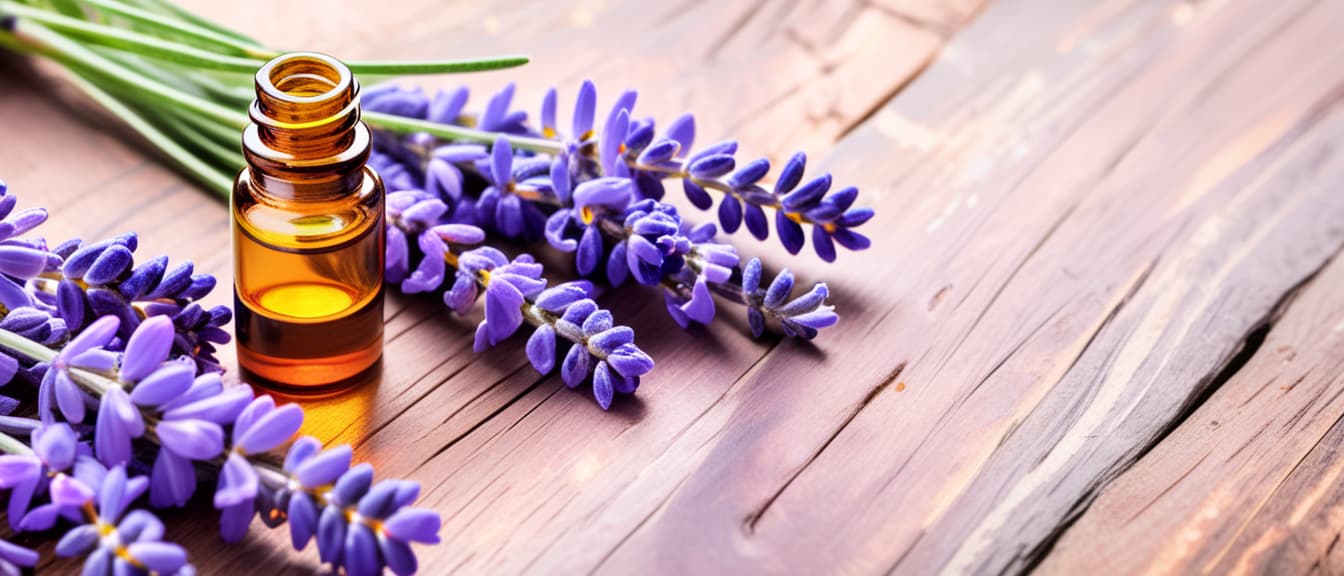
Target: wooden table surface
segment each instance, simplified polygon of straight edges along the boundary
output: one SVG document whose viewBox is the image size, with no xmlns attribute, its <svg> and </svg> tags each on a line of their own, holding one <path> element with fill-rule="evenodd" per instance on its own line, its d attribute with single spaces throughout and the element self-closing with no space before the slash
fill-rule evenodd
<svg viewBox="0 0 1344 576">
<path fill-rule="evenodd" d="M 665 120 L 686 109 L 697 112 L 703 142 L 733 135 L 746 150 L 779 158 L 802 148 L 875 206 L 874 248 L 830 264 L 736 235 L 741 252 L 830 285 L 842 323 L 814 343 L 749 339 L 744 316 L 682 332 L 647 290 L 626 287 L 603 297 L 659 363 L 636 397 L 603 413 L 589 398 L 529 369 L 519 339 L 482 355 L 470 352 L 475 317 L 453 318 L 434 297 L 390 299 L 383 382 L 309 405 L 308 433 L 350 444 L 385 477 L 408 477 L 424 484 L 422 503 L 444 514 L 443 544 L 420 552 L 424 573 L 930 573 L 1326 572 L 1344 570 L 1344 458 L 1344 257 L 1344 69 L 1344 2 L 1336 0 L 961 0 L 574 2 L 193 2 L 191 8 L 272 44 L 354 58 L 531 54 L 525 70 L 420 80 L 426 87 L 468 82 L 479 96 L 514 80 L 529 109 L 552 83 L 570 96 L 584 77 L 595 80 L 606 103 L 621 86 L 641 89 L 639 111 Z M 69 97 L 47 69 L 5 56 L 0 94 L 0 173 L 25 205 L 51 209 L 45 236 L 99 238 L 130 229 L 141 233 L 140 255 L 167 254 L 229 279 L 227 212 L 224 205 L 158 162 L 111 121 Z M 311 572 L 316 552 L 292 553 L 286 534 L 257 524 L 238 548 L 221 545 L 209 510 L 196 517 L 169 512 L 170 537 L 184 543 L 202 573 Z"/>
</svg>

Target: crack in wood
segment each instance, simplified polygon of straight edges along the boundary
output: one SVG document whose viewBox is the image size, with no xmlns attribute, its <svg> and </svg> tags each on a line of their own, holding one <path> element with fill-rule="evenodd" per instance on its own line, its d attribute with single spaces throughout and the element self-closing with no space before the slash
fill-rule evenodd
<svg viewBox="0 0 1344 576">
<path fill-rule="evenodd" d="M 1024 554 L 1016 555 L 1026 574 L 1038 567 L 1105 487 L 1149 453 L 1184 422 L 1221 387 L 1239 371 L 1261 347 L 1267 334 L 1299 292 L 1333 261 L 1333 257 L 1327 258 L 1295 284 L 1288 288 L 1269 309 L 1260 321 L 1251 325 L 1240 347 L 1207 378 L 1203 384 L 1197 385 L 1177 416 L 1170 421 L 1147 443 L 1141 446 L 1132 457 L 1118 462 L 1092 480 L 1072 504 L 1060 523 Z M 1005 569 L 1015 563 L 1004 563 Z M 1301 457 L 1307 458 L 1309 451 Z"/>
<path fill-rule="evenodd" d="M 887 376 L 874 387 L 867 394 L 841 423 L 806 461 L 776 490 L 772 493 L 760 507 L 746 516 L 743 525 L 743 534 L 749 538 L 756 530 L 756 526 L 760 519 L 770 508 L 773 504 L 788 488 L 823 453 L 856 417 L 899 377 L 906 367 L 906 362 L 900 362 Z"/>
</svg>

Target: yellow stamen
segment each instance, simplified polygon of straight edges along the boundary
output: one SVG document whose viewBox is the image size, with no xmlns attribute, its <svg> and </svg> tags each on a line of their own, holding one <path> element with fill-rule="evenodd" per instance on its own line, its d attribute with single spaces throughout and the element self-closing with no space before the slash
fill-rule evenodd
<svg viewBox="0 0 1344 576">
<path fill-rule="evenodd" d="M 551 127 L 544 127 L 542 133 L 543 137 L 548 138 L 554 138 L 557 136 L 557 132 Z"/>
<path fill-rule="evenodd" d="M 589 206 L 585 206 L 580 209 L 580 217 L 583 223 L 586 225 L 590 224 L 594 221 L 595 215 L 594 211 Z"/>
<path fill-rule="evenodd" d="M 796 223 L 801 224 L 805 223 L 802 213 L 792 212 L 787 212 L 786 210 L 785 214 L 786 218 L 795 222 Z"/>
<path fill-rule="evenodd" d="M 121 559 L 141 570 L 145 570 L 147 567 L 137 559 L 130 554 L 128 547 L 120 546 L 116 548 L 115 554 Z"/>
</svg>

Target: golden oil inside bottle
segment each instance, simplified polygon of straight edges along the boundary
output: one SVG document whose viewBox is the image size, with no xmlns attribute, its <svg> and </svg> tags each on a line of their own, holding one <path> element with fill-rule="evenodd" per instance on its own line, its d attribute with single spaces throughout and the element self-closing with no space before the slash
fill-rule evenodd
<svg viewBox="0 0 1344 576">
<path fill-rule="evenodd" d="M 280 56 L 257 73 L 257 100 L 249 110 L 254 123 L 243 134 L 243 149 L 249 165 L 239 174 L 232 196 L 236 326 L 239 364 L 250 380 L 266 385 L 305 388 L 361 382 L 382 355 L 384 225 L 383 186 L 376 173 L 364 165 L 369 153 L 370 136 L 358 113 L 358 85 L 344 64 L 321 54 L 300 53 Z"/>
</svg>

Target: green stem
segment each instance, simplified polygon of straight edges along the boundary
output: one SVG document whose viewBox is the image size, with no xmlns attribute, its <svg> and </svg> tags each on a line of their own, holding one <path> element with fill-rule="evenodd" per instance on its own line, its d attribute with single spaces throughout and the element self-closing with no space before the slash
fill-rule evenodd
<svg viewBox="0 0 1344 576">
<path fill-rule="evenodd" d="M 164 0 L 138 0 L 136 3 L 153 11 L 173 18 L 177 20 L 216 32 L 222 35 L 230 37 L 246 45 L 259 49 L 265 49 L 260 43 L 238 32 L 215 23 L 192 12 Z"/>
<path fill-rule="evenodd" d="M 469 59 L 438 61 L 394 61 L 386 62 L 353 60 L 344 62 L 351 71 L 357 75 L 376 76 L 423 75 L 432 74 L 477 72 L 498 70 L 522 66 L 530 61 L 527 56 L 513 55 L 509 56 Z"/>
<path fill-rule="evenodd" d="M 520 136 L 488 131 L 448 124 L 444 124 L 375 112 L 363 112 L 362 117 L 371 126 L 395 133 L 401 134 L 423 132 L 443 139 L 472 141 L 491 144 L 500 136 L 506 137 L 512 147 L 541 153 L 556 154 L 564 152 L 564 145 L 560 142 L 541 138 Z"/>
<path fill-rule="evenodd" d="M 22 441 L 0 431 L 0 452 L 14 455 L 27 456 L 35 455 L 34 451 Z"/>
<path fill-rule="evenodd" d="M 12 33 L 0 33 L 0 38 L 11 35 L 19 41 L 23 49 L 47 56 L 78 72 L 84 72 L 86 76 L 99 77 L 128 90 L 136 90 L 143 95 L 141 99 L 153 102 L 158 106 L 169 104 L 184 108 L 242 130 L 249 122 L 246 114 L 225 107 L 205 99 L 189 94 L 140 74 L 32 21 L 19 20 Z"/>
<path fill-rule="evenodd" d="M 95 45 L 104 46 L 195 68 L 247 74 L 253 74 L 269 60 L 281 54 L 273 50 L 244 48 L 245 52 L 243 56 L 222 54 L 193 45 L 164 39 L 128 29 L 96 23 L 14 3 L 4 0 L 0 5 L 0 12 L 9 14 L 40 23 L 54 30 Z M 409 61 L 375 62 L 351 61 L 345 63 L 354 74 L 386 75 L 409 75 L 489 71 L 525 65 L 529 60 L 522 55 L 449 61 Z"/>
<path fill-rule="evenodd" d="M 258 59 L 218 54 L 189 45 L 165 40 L 126 29 L 103 25 L 9 2 L 0 2 L 0 11 L 17 16 L 21 19 L 39 23 L 51 29 L 82 40 L 93 45 L 99 45 L 139 54 L 161 60 L 201 68 L 249 74 L 253 73 L 266 61 Z"/>
<path fill-rule="evenodd" d="M 182 37 L 196 42 L 196 47 L 223 49 L 235 55 L 257 58 L 266 58 L 273 57 L 273 52 L 222 33 L 188 22 L 165 18 L 163 14 L 157 13 L 110 0 L 77 0 L 83 4 L 92 7 L 101 12 L 115 15 L 151 28 L 172 32 Z"/>
<path fill-rule="evenodd" d="M 124 104 L 78 74 L 71 76 L 72 82 L 88 96 L 124 122 L 180 166 L 191 176 L 217 193 L 227 196 L 232 187 L 232 180 L 182 146 L 176 141 L 159 130 Z"/>
</svg>

